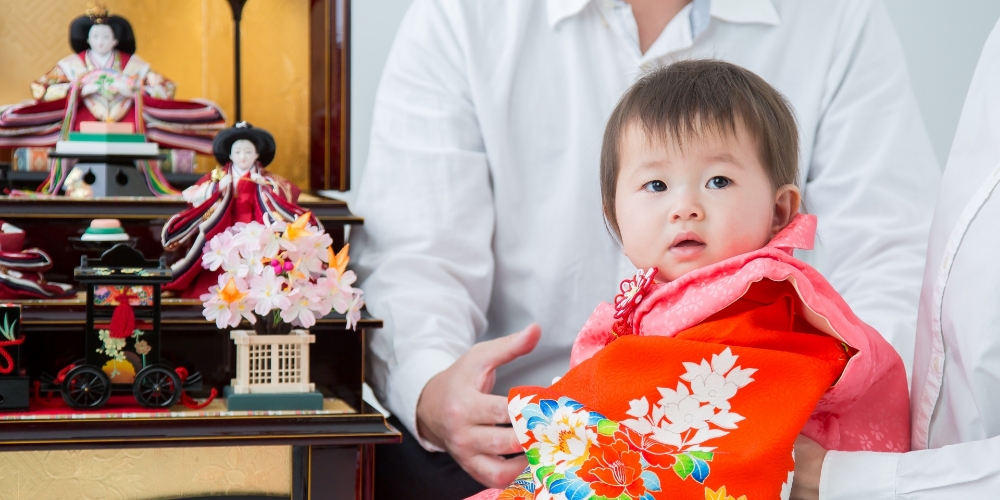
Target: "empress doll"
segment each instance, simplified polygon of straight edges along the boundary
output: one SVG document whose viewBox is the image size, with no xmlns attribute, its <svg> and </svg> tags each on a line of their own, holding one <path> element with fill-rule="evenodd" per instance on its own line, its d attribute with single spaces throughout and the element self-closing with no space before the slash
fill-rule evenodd
<svg viewBox="0 0 1000 500">
<path fill-rule="evenodd" d="M 74 20 L 70 27 L 70 43 L 75 53 L 60 60 L 54 68 L 31 84 L 33 102 L 0 106 L 0 146 L 14 147 L 33 146 L 52 146 L 59 140 L 65 140 L 69 132 L 79 130 L 81 122 L 89 121 L 133 123 L 135 133 L 144 133 L 149 140 L 168 148 L 188 149 L 207 154 L 211 152 L 211 142 L 216 132 L 224 127 L 225 118 L 220 107 L 208 101 L 182 101 L 174 99 L 175 84 L 151 69 L 150 64 L 135 54 L 136 42 L 132 27 L 125 18 L 109 14 L 105 8 L 96 6 Z M 65 173 L 61 168 L 52 168 L 59 178 L 50 178 L 43 187 L 49 192 L 58 192 Z"/>
<path fill-rule="evenodd" d="M 185 298 L 197 298 L 217 282 L 217 277 L 221 272 L 202 268 L 201 259 L 205 243 L 234 224 L 254 221 L 264 223 L 280 221 L 291 222 L 307 211 L 296 204 L 300 191 L 293 183 L 264 169 L 274 158 L 276 147 L 272 134 L 242 121 L 233 127 L 219 132 L 214 141 L 214 155 L 220 166 L 204 176 L 194 185 L 184 191 L 183 196 L 190 206 L 187 210 L 173 216 L 164 226 L 161 237 L 164 248 L 169 251 L 191 242 L 191 248 L 184 257 L 172 266 L 174 281 L 164 286 L 164 290 L 170 290 Z M 319 226 L 313 218 L 311 224 Z"/>
</svg>

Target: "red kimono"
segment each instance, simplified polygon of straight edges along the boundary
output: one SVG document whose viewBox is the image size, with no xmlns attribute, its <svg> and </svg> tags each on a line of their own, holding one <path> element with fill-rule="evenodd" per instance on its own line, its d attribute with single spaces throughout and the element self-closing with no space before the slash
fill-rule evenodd
<svg viewBox="0 0 1000 500">
<path fill-rule="evenodd" d="M 614 304 L 600 304 L 575 341 L 568 373 L 549 387 L 522 386 L 510 389 L 508 411 L 530 467 L 505 490 L 485 490 L 475 500 L 528 498 L 569 500 L 610 499 L 787 499 L 791 489 L 794 441 L 800 432 L 830 450 L 907 452 L 910 442 L 907 382 L 902 360 L 880 334 L 859 319 L 819 272 L 791 256 L 795 248 L 812 248 L 816 217 L 800 214 L 765 247 L 690 272 L 668 283 L 654 283 L 655 271 L 644 271 L 623 283 Z"/>
</svg>

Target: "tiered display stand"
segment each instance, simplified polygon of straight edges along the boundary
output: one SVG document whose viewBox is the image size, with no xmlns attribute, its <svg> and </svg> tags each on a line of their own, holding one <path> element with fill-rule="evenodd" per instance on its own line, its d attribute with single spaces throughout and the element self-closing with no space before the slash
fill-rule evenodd
<svg viewBox="0 0 1000 500">
<path fill-rule="evenodd" d="M 29 450 L 268 445 L 291 445 L 293 449 L 292 499 L 371 499 L 375 444 L 400 442 L 400 434 L 386 422 L 383 416 L 361 400 L 365 358 L 365 336 L 370 329 L 381 327 L 381 321 L 364 315 L 356 330 L 345 329 L 345 319 L 333 313 L 309 329 L 316 342 L 308 345 L 311 381 L 324 398 L 322 410 L 228 411 L 221 399 L 195 411 L 178 405 L 168 409 L 145 409 L 115 404 L 114 398 L 101 409 L 89 411 L 61 411 L 33 403 L 31 413 L 0 412 L 0 451 Z M 108 198 L 92 201 L 0 198 L 0 218 L 27 231 L 26 247 L 39 246 L 60 259 L 46 278 L 57 281 L 73 282 L 71 273 L 85 251 L 74 248 L 68 238 L 81 232 L 93 218 L 120 218 L 128 233 L 139 238 L 136 247 L 151 257 L 157 255 L 159 229 L 168 217 L 184 207 L 181 202 L 142 198 Z M 201 301 L 165 297 L 160 304 L 160 360 L 202 374 L 202 389 L 191 394 L 202 401 L 212 388 L 220 390 L 239 378 L 234 345 L 229 332 L 204 319 Z M 31 380 L 40 380 L 42 373 L 53 374 L 84 356 L 87 302 L 83 294 L 68 300 L 21 300 L 21 332 L 27 339 L 21 347 L 21 360 Z M 343 243 L 346 227 L 363 222 L 341 202 L 307 197 L 302 205 L 315 213 L 339 248 Z M 58 393 L 51 400 L 61 404 Z"/>
</svg>

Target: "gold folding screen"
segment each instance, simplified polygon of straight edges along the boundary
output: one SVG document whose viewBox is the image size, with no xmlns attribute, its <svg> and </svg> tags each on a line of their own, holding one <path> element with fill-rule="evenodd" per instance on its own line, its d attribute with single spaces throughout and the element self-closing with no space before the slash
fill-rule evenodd
<svg viewBox="0 0 1000 500">
<path fill-rule="evenodd" d="M 242 23 L 243 119 L 273 133 L 278 145 L 277 155 L 270 169 L 303 187 L 309 187 L 309 68 L 310 0 L 249 0 L 244 10 Z M 205 98 L 222 105 L 231 124 L 234 117 L 233 20 L 227 0 L 106 0 L 109 10 L 128 19 L 134 28 L 137 41 L 137 53 L 155 69 L 177 83 L 177 99 Z M 87 5 L 86 0 L 0 0 L 0 103 L 15 103 L 30 97 L 29 83 L 51 69 L 59 59 L 70 54 L 68 27 L 73 18 L 83 13 Z M 206 157 L 199 159 L 199 169 L 206 172 L 215 162 Z"/>
<path fill-rule="evenodd" d="M 292 470 L 290 447 L 220 447 L 216 448 L 162 448 L 152 449 L 9 452 L 0 453 L 0 500 L 57 499 L 105 500 L 145 500 L 226 494 L 289 495 L 291 490 Z"/>
</svg>

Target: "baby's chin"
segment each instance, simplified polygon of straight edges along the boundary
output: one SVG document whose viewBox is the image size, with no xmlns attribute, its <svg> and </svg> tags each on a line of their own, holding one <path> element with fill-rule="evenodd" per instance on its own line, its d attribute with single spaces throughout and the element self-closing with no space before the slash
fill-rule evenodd
<svg viewBox="0 0 1000 500">
<path fill-rule="evenodd" d="M 666 282 L 673 281 L 688 273 L 717 263 L 726 259 L 705 255 L 701 259 L 679 262 L 673 260 L 662 262 L 656 266 L 658 270 L 655 280 L 659 282 Z"/>
</svg>

